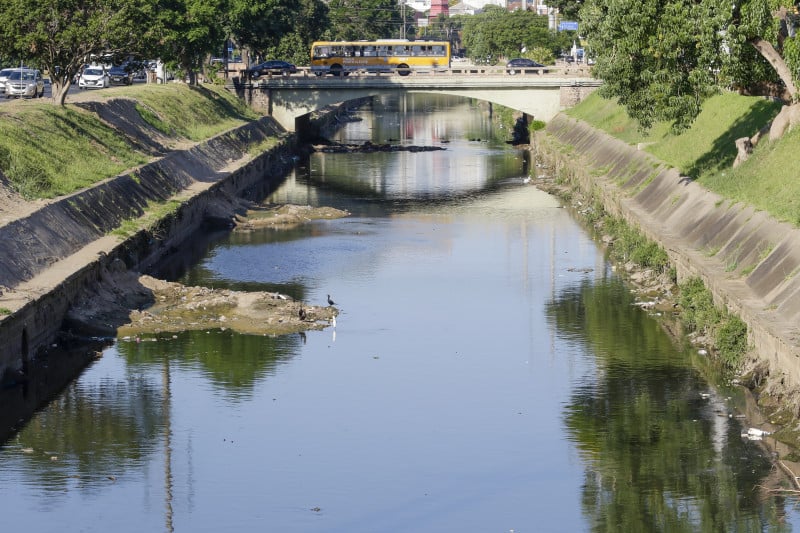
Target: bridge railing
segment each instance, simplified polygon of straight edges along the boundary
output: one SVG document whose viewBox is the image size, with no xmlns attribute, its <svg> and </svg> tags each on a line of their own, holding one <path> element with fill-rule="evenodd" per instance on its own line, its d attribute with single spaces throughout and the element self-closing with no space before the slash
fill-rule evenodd
<svg viewBox="0 0 800 533">
<path fill-rule="evenodd" d="M 418 69 L 410 71 L 405 75 L 409 77 L 422 76 L 526 76 L 568 77 L 572 78 L 579 77 L 592 78 L 590 67 L 582 64 L 576 65 L 521 68 L 517 67 L 510 69 L 503 65 L 486 66 L 482 65 L 460 64 L 454 64 L 450 68 Z M 309 67 L 297 67 L 297 73 L 292 75 L 270 74 L 261 77 L 260 79 L 308 77 L 317 77 L 321 79 L 330 78 L 334 79 L 339 77 L 330 75 L 318 75 L 312 74 Z M 365 70 L 356 70 L 347 72 L 348 77 L 377 77 L 400 76 L 399 72 L 369 72 Z M 248 81 L 246 71 L 240 71 L 240 79 L 243 83 Z"/>
</svg>

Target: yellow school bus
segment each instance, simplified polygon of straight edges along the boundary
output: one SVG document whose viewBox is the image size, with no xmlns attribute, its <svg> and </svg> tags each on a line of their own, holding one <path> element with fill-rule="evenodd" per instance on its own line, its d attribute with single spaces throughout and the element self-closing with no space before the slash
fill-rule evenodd
<svg viewBox="0 0 800 533">
<path fill-rule="evenodd" d="M 415 70 L 428 70 L 450 68 L 450 43 L 446 41 L 415 41 L 388 39 L 376 41 L 331 41 L 313 42 L 311 49 L 311 71 L 318 76 L 329 74 L 337 76 L 359 71 L 382 73 L 396 72 L 401 75 L 406 75 Z"/>
</svg>

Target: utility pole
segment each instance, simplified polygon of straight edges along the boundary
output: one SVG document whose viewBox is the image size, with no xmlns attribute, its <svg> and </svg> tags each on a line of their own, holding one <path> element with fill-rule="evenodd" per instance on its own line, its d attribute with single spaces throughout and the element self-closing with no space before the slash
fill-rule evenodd
<svg viewBox="0 0 800 533">
<path fill-rule="evenodd" d="M 406 38 L 406 0 L 399 0 L 401 4 L 401 19 L 402 17 L 400 36 L 401 40 Z"/>
</svg>

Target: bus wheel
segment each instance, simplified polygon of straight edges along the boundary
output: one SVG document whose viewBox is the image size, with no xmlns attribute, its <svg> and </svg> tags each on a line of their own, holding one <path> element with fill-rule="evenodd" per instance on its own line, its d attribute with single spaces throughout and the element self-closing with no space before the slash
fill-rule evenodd
<svg viewBox="0 0 800 533">
<path fill-rule="evenodd" d="M 402 76 L 406 76 L 410 74 L 410 70 L 408 66 L 409 65 L 402 64 L 397 66 L 397 70 L 399 75 Z"/>
<path fill-rule="evenodd" d="M 332 65 L 330 68 L 330 73 L 334 76 L 340 76 L 342 73 L 342 66 L 337 64 L 338 65 Z"/>
</svg>

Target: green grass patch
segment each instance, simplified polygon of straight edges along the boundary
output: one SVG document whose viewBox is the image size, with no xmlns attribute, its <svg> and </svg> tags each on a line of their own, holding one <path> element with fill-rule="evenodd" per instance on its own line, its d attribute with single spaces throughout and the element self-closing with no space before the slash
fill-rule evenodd
<svg viewBox="0 0 800 533">
<path fill-rule="evenodd" d="M 182 204 L 179 200 L 170 200 L 162 203 L 150 203 L 141 217 L 125 220 L 115 229 L 110 233 L 123 238 L 127 238 L 141 230 L 153 231 L 158 223 L 171 214 L 176 212 Z"/>
<path fill-rule="evenodd" d="M 713 175 L 704 176 L 700 183 L 705 187 L 733 200 L 746 203 L 756 208 L 767 212 L 779 220 L 800 226 L 800 181 L 791 169 L 791 161 L 795 160 L 800 146 L 800 130 L 794 128 L 777 141 L 771 142 L 765 139 L 757 145 L 752 155 L 746 162 L 735 169 L 731 168 Z"/>
<path fill-rule="evenodd" d="M 38 101 L 35 105 L 17 107 L 13 112 L 0 114 L 0 168 L 18 192 L 28 199 L 48 198 L 72 192 L 146 162 L 149 156 L 133 149 L 125 137 L 104 123 L 95 115 L 72 106 L 62 107 Z"/>
<path fill-rule="evenodd" d="M 4 105 L 0 114 L 0 168 L 14 189 L 28 199 L 51 198 L 73 192 L 124 172 L 149 161 L 151 156 L 135 149 L 124 135 L 102 121 L 94 114 L 72 104 L 57 106 L 46 100 L 11 102 Z M 145 121 L 164 134 L 179 140 L 201 141 L 260 117 L 234 95 L 222 87 L 212 85 L 196 87 L 175 83 L 171 84 L 145 84 L 111 88 L 98 93 L 98 99 L 129 98 L 137 101 L 136 109 Z"/>
<path fill-rule="evenodd" d="M 772 142 L 764 139 L 757 145 L 752 156 L 743 164 L 734 169 L 732 165 L 737 153 L 734 140 L 743 137 L 751 137 L 770 123 L 780 110 L 782 104 L 758 97 L 747 97 L 732 93 L 718 95 L 705 102 L 702 111 L 690 129 L 678 135 L 672 134 L 667 123 L 656 124 L 647 134 L 640 131 L 636 122 L 628 117 L 621 106 L 594 93 L 566 113 L 631 144 L 647 143 L 644 149 L 680 172 L 696 180 L 704 187 L 728 199 L 750 205 L 767 212 L 779 220 L 800 226 L 800 180 L 788 169 L 800 147 L 800 129 L 795 128 L 778 141 Z"/>
<path fill-rule="evenodd" d="M 701 279 L 695 277 L 687 280 L 679 286 L 680 291 L 678 300 L 681 311 L 680 315 L 682 320 L 691 331 L 697 331 L 711 338 L 721 361 L 730 368 L 736 368 L 742 361 L 748 349 L 747 340 L 747 326 L 741 319 L 725 310 L 715 306 L 711 292 L 707 289 Z"/>
<path fill-rule="evenodd" d="M 215 85 L 206 85 L 194 87 L 180 83 L 135 85 L 115 88 L 119 97 L 133 98 L 157 117 L 159 126 L 153 125 L 161 131 L 173 132 L 177 135 L 195 141 L 204 140 L 249 121 L 260 118 L 260 115 L 250 109 L 245 103 L 223 87 Z M 143 115 L 144 120 L 150 121 Z"/>
<path fill-rule="evenodd" d="M 623 107 L 619 106 L 615 101 L 602 98 L 597 92 L 593 92 L 578 104 L 565 112 L 569 116 L 586 122 L 629 144 L 637 144 L 641 142 L 650 142 L 660 137 L 662 130 L 667 130 L 666 126 L 657 125 L 648 133 L 642 133 L 636 121 L 628 117 Z"/>
<path fill-rule="evenodd" d="M 610 256 L 616 261 L 623 263 L 631 261 L 645 268 L 653 269 L 657 271 L 665 272 L 669 267 L 669 258 L 665 250 L 655 242 L 650 240 L 634 227 L 630 226 L 621 218 L 606 216 L 603 223 L 603 227 L 613 238 L 613 243 L 610 249 Z"/>
<path fill-rule="evenodd" d="M 0 307 L 0 315 L 8 315 L 12 314 L 12 311 L 10 309 L 2 307 Z"/>
</svg>

